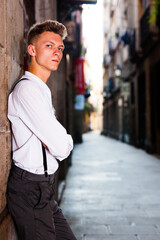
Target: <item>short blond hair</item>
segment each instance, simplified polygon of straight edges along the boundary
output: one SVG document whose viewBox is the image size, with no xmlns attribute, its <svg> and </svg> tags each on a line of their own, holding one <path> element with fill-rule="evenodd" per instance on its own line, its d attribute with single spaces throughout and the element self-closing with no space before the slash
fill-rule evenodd
<svg viewBox="0 0 160 240">
<path fill-rule="evenodd" d="M 47 20 L 41 23 L 37 23 L 33 25 L 30 29 L 28 33 L 28 45 L 32 43 L 33 39 L 34 39 L 44 32 L 49 31 L 49 32 L 53 32 L 60 35 L 61 36 L 63 40 L 67 37 L 67 31 L 65 26 L 61 23 L 55 20 Z"/>
</svg>

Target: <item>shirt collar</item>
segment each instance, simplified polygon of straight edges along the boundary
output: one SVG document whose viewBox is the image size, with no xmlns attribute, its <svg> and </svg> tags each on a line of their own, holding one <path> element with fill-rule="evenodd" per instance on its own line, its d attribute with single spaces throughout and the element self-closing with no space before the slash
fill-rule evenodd
<svg viewBox="0 0 160 240">
<path fill-rule="evenodd" d="M 28 71 L 25 71 L 25 73 L 23 77 L 21 78 L 28 78 L 30 80 L 37 82 L 39 84 L 45 89 L 50 92 L 50 90 L 46 83 L 45 83 L 38 77 L 32 73 Z"/>
</svg>

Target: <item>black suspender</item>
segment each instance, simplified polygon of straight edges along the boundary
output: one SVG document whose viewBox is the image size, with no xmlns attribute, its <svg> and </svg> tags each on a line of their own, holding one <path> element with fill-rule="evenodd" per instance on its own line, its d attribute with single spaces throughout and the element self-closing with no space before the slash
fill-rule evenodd
<svg viewBox="0 0 160 240">
<path fill-rule="evenodd" d="M 47 167 L 47 160 L 45 147 L 43 145 L 42 143 L 42 145 L 43 159 L 44 173 L 46 178 L 48 176 Z"/>
<path fill-rule="evenodd" d="M 46 178 L 48 176 L 47 161 L 46 151 L 44 146 L 43 145 L 41 141 L 42 148 L 43 158 L 44 173 Z M 21 81 L 24 80 L 29 80 L 27 78 L 23 78 L 21 79 L 16 82 L 15 83 L 12 88 L 10 92 L 11 93 L 14 89 L 17 84 Z"/>
</svg>

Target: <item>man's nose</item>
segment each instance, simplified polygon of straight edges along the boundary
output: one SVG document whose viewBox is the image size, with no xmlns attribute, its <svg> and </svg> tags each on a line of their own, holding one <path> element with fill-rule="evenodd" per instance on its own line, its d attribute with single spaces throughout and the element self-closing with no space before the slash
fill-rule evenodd
<svg viewBox="0 0 160 240">
<path fill-rule="evenodd" d="M 57 48 L 54 50 L 54 54 L 59 55 L 61 55 L 61 50 Z"/>
</svg>

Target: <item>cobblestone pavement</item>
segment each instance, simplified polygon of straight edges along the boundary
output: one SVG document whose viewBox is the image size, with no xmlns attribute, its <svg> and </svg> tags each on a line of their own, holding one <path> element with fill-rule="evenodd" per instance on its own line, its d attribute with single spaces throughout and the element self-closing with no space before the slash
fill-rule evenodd
<svg viewBox="0 0 160 240">
<path fill-rule="evenodd" d="M 160 159 L 148 154 L 144 151 L 123 143 L 119 141 L 102 136 L 97 132 L 91 132 L 83 135 L 83 143 L 76 145 L 73 152 L 72 163 L 67 176 L 66 185 L 63 195 L 61 205 L 64 214 L 68 220 L 78 240 L 160 240 Z"/>
</svg>

